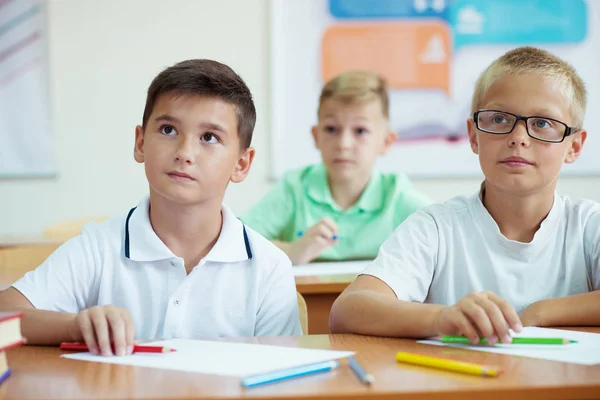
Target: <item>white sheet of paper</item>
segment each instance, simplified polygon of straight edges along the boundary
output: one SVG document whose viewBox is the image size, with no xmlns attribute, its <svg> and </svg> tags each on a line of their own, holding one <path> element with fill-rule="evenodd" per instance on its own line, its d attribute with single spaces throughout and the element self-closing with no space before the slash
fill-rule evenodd
<svg viewBox="0 0 600 400">
<path fill-rule="evenodd" d="M 165 346 L 178 350 L 174 352 L 161 354 L 151 353 L 135 353 L 129 356 L 121 357 L 114 356 L 110 357 L 94 356 L 87 352 L 62 355 L 61 357 L 78 360 L 158 368 L 218 375 L 236 376 L 240 377 L 338 359 L 351 356 L 355 352 L 308 349 L 228 342 L 173 339 L 147 344 Z"/>
<path fill-rule="evenodd" d="M 513 333 L 513 337 L 520 337 L 561 338 L 578 341 L 579 342 L 565 345 L 526 345 L 498 344 L 494 346 L 474 346 L 462 344 L 454 344 L 442 343 L 438 340 L 423 340 L 418 342 L 421 343 L 467 349 L 472 350 L 521 356 L 556 361 L 588 365 L 600 364 L 600 334 L 563 330 L 533 327 L 525 327 L 521 333 Z"/>
<path fill-rule="evenodd" d="M 320 262 L 307 264 L 297 265 L 293 267 L 294 276 L 313 276 L 326 275 L 359 274 L 373 261 L 367 260 L 365 261 L 356 261 L 334 262 Z"/>
</svg>

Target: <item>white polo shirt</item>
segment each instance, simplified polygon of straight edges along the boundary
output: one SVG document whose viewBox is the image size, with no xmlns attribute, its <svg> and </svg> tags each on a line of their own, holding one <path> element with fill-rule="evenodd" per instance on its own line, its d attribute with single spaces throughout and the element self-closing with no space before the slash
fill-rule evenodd
<svg viewBox="0 0 600 400">
<path fill-rule="evenodd" d="M 137 207 L 124 214 L 100 223 L 90 223 L 83 228 L 80 236 L 73 238 L 60 247 L 37 269 L 28 273 L 13 285 L 38 309 L 75 313 L 95 305 L 114 305 L 128 310 L 134 322 L 136 339 L 205 338 L 247 336 L 301 335 L 295 285 L 290 261 L 282 251 L 251 229 L 244 226 L 226 206 L 222 206 L 223 224 L 219 238 L 211 250 L 187 276 L 183 258 L 175 256 L 154 232 L 149 219 L 149 197 L 145 197 Z"/>
<path fill-rule="evenodd" d="M 471 292 L 490 290 L 509 301 L 518 312 L 535 301 L 578 294 L 600 289 L 600 204 L 587 200 L 573 200 L 555 195 L 553 207 L 529 244 L 507 239 L 482 203 L 479 194 L 468 197 L 456 197 L 443 204 L 431 205 L 416 212 L 403 222 L 382 246 L 375 261 L 364 270 L 363 274 L 375 276 L 385 282 L 395 293 L 399 300 L 452 305 Z"/>
</svg>

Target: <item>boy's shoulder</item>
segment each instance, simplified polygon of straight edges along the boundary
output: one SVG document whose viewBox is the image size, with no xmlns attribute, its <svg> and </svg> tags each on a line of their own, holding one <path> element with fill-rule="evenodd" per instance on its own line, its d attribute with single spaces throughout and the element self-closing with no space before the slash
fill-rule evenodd
<svg viewBox="0 0 600 400">
<path fill-rule="evenodd" d="M 284 173 L 282 181 L 293 186 L 302 185 L 307 182 L 311 182 L 315 180 L 322 181 L 326 176 L 326 171 L 325 167 L 321 164 L 314 164 L 290 170 Z"/>
<path fill-rule="evenodd" d="M 591 219 L 593 219 L 600 224 L 600 203 L 593 200 L 580 198 L 576 199 L 571 198 L 568 196 L 557 196 L 557 199 L 560 201 L 562 214 L 568 220 L 577 220 L 585 224 Z"/>
<path fill-rule="evenodd" d="M 470 213 L 470 210 L 477 201 L 479 201 L 479 193 L 468 196 L 464 195 L 456 196 L 450 199 L 440 203 L 433 203 L 422 208 L 420 212 L 428 214 L 435 220 L 441 220 L 450 218 L 455 219 L 464 219 L 465 215 Z"/>
</svg>

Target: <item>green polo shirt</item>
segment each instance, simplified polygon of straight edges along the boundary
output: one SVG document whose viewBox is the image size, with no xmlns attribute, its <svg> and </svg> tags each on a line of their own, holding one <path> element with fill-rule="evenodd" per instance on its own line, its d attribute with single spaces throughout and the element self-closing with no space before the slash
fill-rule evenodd
<svg viewBox="0 0 600 400">
<path fill-rule="evenodd" d="M 286 173 L 283 179 L 262 199 L 248 212 L 241 217 L 242 221 L 268 239 L 293 243 L 299 236 L 299 232 L 303 232 L 325 217 L 331 217 L 338 226 L 339 242 L 323 252 L 317 261 L 329 261 L 367 259 L 374 259 L 381 244 L 388 238 L 398 225 L 419 208 L 430 203 L 428 198 L 415 190 L 409 180 L 403 175 L 374 172 L 362 195 L 356 203 L 346 210 L 341 209 L 332 198 L 324 166 L 320 164 L 306 167 Z"/>
</svg>

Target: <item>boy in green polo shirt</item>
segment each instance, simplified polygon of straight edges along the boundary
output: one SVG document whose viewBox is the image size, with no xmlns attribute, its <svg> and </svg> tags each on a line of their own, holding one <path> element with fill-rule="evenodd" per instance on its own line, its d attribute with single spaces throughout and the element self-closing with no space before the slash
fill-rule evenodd
<svg viewBox="0 0 600 400">
<path fill-rule="evenodd" d="M 341 74 L 327 83 L 321 92 L 318 113 L 318 125 L 311 129 L 316 146 L 321 152 L 323 163 L 288 172 L 282 181 L 241 218 L 246 224 L 273 242 L 284 251 L 295 265 L 307 263 L 314 260 L 325 261 L 372 259 L 376 257 L 379 247 L 401 222 L 420 207 L 428 204 L 429 200 L 414 189 L 408 179 L 403 175 L 381 173 L 374 170 L 376 157 L 389 151 L 397 136 L 388 126 L 389 104 L 386 81 L 374 73 L 353 71 Z"/>
</svg>

